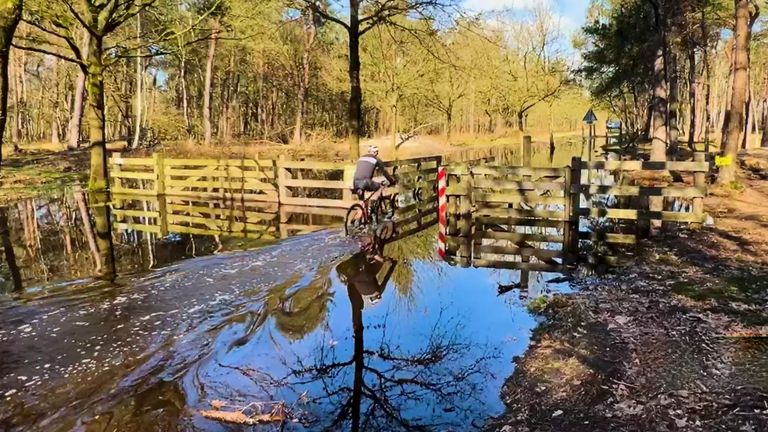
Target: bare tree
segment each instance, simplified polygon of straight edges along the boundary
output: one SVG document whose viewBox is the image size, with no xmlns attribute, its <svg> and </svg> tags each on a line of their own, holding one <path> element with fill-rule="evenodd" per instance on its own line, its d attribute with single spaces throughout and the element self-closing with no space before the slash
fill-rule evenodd
<svg viewBox="0 0 768 432">
<path fill-rule="evenodd" d="M 360 38 L 376 26 L 384 24 L 392 24 L 395 17 L 410 14 L 418 14 L 426 17 L 432 15 L 439 10 L 458 3 L 454 0 L 404 0 L 400 1 L 386 0 L 348 0 L 348 4 L 345 8 L 348 12 L 348 17 L 346 21 L 339 18 L 328 10 L 325 0 L 297 0 L 298 6 L 302 8 L 308 8 L 323 19 L 340 26 L 345 30 L 348 36 L 348 71 L 350 90 L 348 107 L 347 124 L 349 140 L 349 147 L 351 159 L 356 160 L 360 155 L 360 140 L 362 121 L 362 89 L 360 79 Z"/>
</svg>

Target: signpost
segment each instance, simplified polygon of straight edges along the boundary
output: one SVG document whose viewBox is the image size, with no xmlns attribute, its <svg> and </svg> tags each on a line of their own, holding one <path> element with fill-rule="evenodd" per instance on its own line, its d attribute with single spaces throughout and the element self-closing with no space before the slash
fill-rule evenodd
<svg viewBox="0 0 768 432">
<path fill-rule="evenodd" d="M 593 158 L 593 146 L 596 134 L 595 130 L 596 126 L 597 118 L 592 108 L 590 107 L 584 117 L 583 122 L 587 125 L 589 129 L 588 140 L 582 152 L 583 155 L 585 149 L 587 153 L 585 159 L 590 162 L 591 162 Z M 591 170 L 587 170 L 587 179 L 589 185 L 591 182 Z"/>
</svg>

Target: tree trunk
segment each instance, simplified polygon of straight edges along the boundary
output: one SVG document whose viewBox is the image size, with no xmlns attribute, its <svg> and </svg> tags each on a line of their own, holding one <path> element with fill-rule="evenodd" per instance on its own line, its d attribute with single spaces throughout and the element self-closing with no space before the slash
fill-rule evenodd
<svg viewBox="0 0 768 432">
<path fill-rule="evenodd" d="M 517 113 L 517 122 L 518 128 L 520 132 L 524 132 L 525 130 L 524 120 L 525 112 L 522 110 Z"/>
<path fill-rule="evenodd" d="M 762 130 L 761 147 L 768 147 L 768 75 L 766 75 L 764 81 L 762 111 L 762 120 L 761 122 Z"/>
<path fill-rule="evenodd" d="M 141 49 L 137 47 L 137 56 L 135 60 L 136 64 L 135 79 L 136 85 L 135 90 L 136 96 L 134 112 L 135 114 L 135 120 L 133 128 L 134 135 L 131 146 L 132 150 L 138 148 L 140 139 L 142 116 L 143 71 L 143 67 L 141 55 Z M 137 14 L 136 32 L 138 45 L 140 45 L 141 25 L 141 14 Z"/>
<path fill-rule="evenodd" d="M 316 33 L 316 29 L 314 23 L 314 17 L 312 11 L 307 11 L 303 14 L 304 42 L 302 57 L 302 68 L 297 97 L 297 110 L 294 130 L 293 141 L 296 144 L 301 144 L 303 136 L 303 122 L 306 112 L 306 100 L 310 79 L 310 67 L 311 51 L 314 44 Z"/>
<path fill-rule="evenodd" d="M 349 51 L 349 64 L 348 72 L 350 83 L 350 93 L 348 109 L 348 128 L 350 156 L 353 161 L 360 157 L 360 131 L 362 120 L 362 92 L 360 80 L 360 68 L 359 43 L 360 33 L 359 14 L 360 0 L 349 0 L 350 14 L 349 30 L 348 31 L 349 41 L 348 45 Z"/>
<path fill-rule="evenodd" d="M 86 74 L 82 68 L 78 68 L 78 73 L 75 87 L 74 100 L 69 126 L 69 138 L 68 147 L 72 150 L 80 147 L 80 135 L 84 106 Z M 83 56 L 88 57 L 90 42 L 90 38 L 86 34 L 83 50 Z"/>
<path fill-rule="evenodd" d="M 723 131 L 723 144 L 721 152 L 722 156 L 730 156 L 732 160 L 730 164 L 720 167 L 717 183 L 723 185 L 729 184 L 735 180 L 735 161 L 739 147 L 741 135 L 744 131 L 746 102 L 748 89 L 748 66 L 750 31 L 750 7 L 749 0 L 734 0 L 736 8 L 735 15 L 734 37 L 735 41 L 734 58 L 734 66 L 732 70 L 732 87 L 727 126 Z"/>
<path fill-rule="evenodd" d="M 90 214 L 87 207 L 85 193 L 77 189 L 74 194 L 75 201 L 76 201 L 83 224 L 83 231 L 87 240 L 92 257 L 93 258 L 95 267 L 94 272 L 97 274 L 101 274 L 102 268 L 102 259 L 93 229 L 91 225 Z"/>
<path fill-rule="evenodd" d="M 14 291 L 21 291 L 23 288 L 21 272 L 17 263 L 15 253 L 11 239 L 8 224 L 7 207 L 0 207 L 0 243 L 3 247 L 5 258 L 11 274 L 11 278 L 13 283 Z"/>
<path fill-rule="evenodd" d="M 669 110 L 668 114 L 669 122 L 668 130 L 669 136 L 669 144 L 672 154 L 677 154 L 679 142 L 679 107 L 680 103 L 679 92 L 679 72 L 676 54 L 670 52 L 669 57 Z"/>
<path fill-rule="evenodd" d="M 705 77 L 705 81 L 704 116 L 703 126 L 704 136 L 704 150 L 707 154 L 709 151 L 709 136 L 712 119 L 711 104 L 712 100 L 711 81 L 711 69 L 709 51 L 709 47 L 707 41 L 708 36 L 707 25 L 706 12 L 704 8 L 702 8 L 701 16 L 702 38 L 704 42 L 703 51 L 703 64 Z"/>
<path fill-rule="evenodd" d="M 52 73 L 54 88 L 49 89 L 54 92 L 52 100 L 52 114 L 50 120 L 50 140 L 53 145 L 60 145 L 59 126 L 58 122 L 59 110 L 59 78 L 60 60 L 56 58 L 53 58 Z M 41 93 L 41 101 L 43 97 Z"/>
<path fill-rule="evenodd" d="M 697 133 L 697 94 L 696 69 L 696 54 L 695 49 L 691 46 L 688 53 L 688 91 L 689 105 L 688 109 L 689 113 L 688 142 L 688 147 L 693 151 L 695 151 L 695 141 Z"/>
<path fill-rule="evenodd" d="M 0 4 L 0 167 L 2 164 L 2 150 L 4 142 L 5 133 L 5 129 L 7 122 L 9 83 L 9 74 L 8 74 L 11 43 L 12 39 L 21 16 L 22 0 L 16 0 L 14 1 L 5 1 Z"/>
<path fill-rule="evenodd" d="M 651 155 L 651 160 L 656 161 L 664 161 L 666 158 L 667 134 L 667 87 L 665 77 L 665 68 L 663 50 L 659 47 L 654 65 L 654 85 L 652 105 L 652 130 L 653 128 Z"/>
<path fill-rule="evenodd" d="M 192 134 L 192 125 L 189 113 L 188 98 L 186 75 L 186 59 L 183 54 L 180 61 L 180 72 L 179 70 L 181 84 L 182 98 L 182 111 L 185 123 L 188 139 Z"/>
<path fill-rule="evenodd" d="M 116 274 L 115 268 L 110 216 L 107 157 L 105 132 L 106 128 L 106 119 L 104 83 L 103 40 L 95 37 L 91 37 L 90 48 L 87 65 L 88 109 L 87 116 L 89 133 L 90 165 L 89 189 L 92 193 L 91 199 L 96 231 L 96 237 L 102 261 L 100 277 L 111 280 Z"/>
<path fill-rule="evenodd" d="M 205 84 L 203 98 L 203 109 L 204 143 L 207 146 L 211 144 L 212 136 L 211 111 L 212 82 L 213 78 L 213 72 L 215 53 L 219 29 L 219 22 L 214 20 L 212 25 L 213 31 L 209 43 L 206 67 Z"/>
</svg>

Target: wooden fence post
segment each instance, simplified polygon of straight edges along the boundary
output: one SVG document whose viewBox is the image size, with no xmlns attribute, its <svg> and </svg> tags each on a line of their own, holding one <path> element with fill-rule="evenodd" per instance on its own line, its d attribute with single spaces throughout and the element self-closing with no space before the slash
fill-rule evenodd
<svg viewBox="0 0 768 432">
<path fill-rule="evenodd" d="M 343 174 L 343 179 L 345 186 L 342 192 L 342 199 L 347 202 L 351 202 L 354 201 L 353 193 L 352 189 L 354 186 L 354 177 L 356 166 L 351 164 L 345 167 Z"/>
<path fill-rule="evenodd" d="M 157 153 L 153 153 L 154 165 L 154 171 L 156 176 L 155 185 L 155 195 L 158 201 L 158 211 L 159 215 L 158 219 L 160 226 L 161 236 L 166 236 L 168 233 L 168 220 L 166 196 L 165 197 L 166 188 L 165 184 L 166 182 L 164 154 L 155 152 Z"/>
<path fill-rule="evenodd" d="M 570 182 L 571 186 L 566 185 L 566 193 L 569 194 L 566 200 L 566 207 L 569 220 L 566 225 L 570 226 L 569 235 L 566 239 L 568 242 L 569 253 L 578 254 L 579 245 L 581 194 L 581 167 L 582 161 L 580 157 L 573 157 L 571 162 L 570 171 Z"/>
<path fill-rule="evenodd" d="M 531 163 L 532 157 L 532 137 L 529 135 L 524 135 L 522 142 L 522 167 L 529 167 L 533 164 Z"/>
<path fill-rule="evenodd" d="M 109 185 L 110 178 L 114 183 L 110 188 L 113 194 L 120 193 L 122 186 L 122 180 L 120 176 L 121 170 L 121 159 L 122 157 L 120 152 L 114 152 L 108 160 L 110 164 L 108 172 L 112 174 L 107 180 Z M 122 201 L 113 196 L 112 201 L 115 208 L 122 208 Z M 115 219 L 119 221 L 124 219 L 118 215 Z"/>
<path fill-rule="evenodd" d="M 705 196 L 707 192 L 706 179 L 706 172 L 694 172 L 694 186 Z M 695 215 L 699 216 L 703 224 L 704 220 L 704 203 L 702 197 L 697 197 L 693 199 L 693 206 L 692 210 Z M 694 152 L 694 162 L 706 162 L 706 153 L 702 152 Z M 694 225 L 698 227 L 698 224 Z"/>
<path fill-rule="evenodd" d="M 290 192 L 285 184 L 285 181 L 291 178 L 291 174 L 287 169 L 283 167 L 283 163 L 286 159 L 284 155 L 279 155 L 276 164 L 276 180 L 278 188 L 278 203 L 283 204 L 285 199 L 291 196 Z"/>
</svg>

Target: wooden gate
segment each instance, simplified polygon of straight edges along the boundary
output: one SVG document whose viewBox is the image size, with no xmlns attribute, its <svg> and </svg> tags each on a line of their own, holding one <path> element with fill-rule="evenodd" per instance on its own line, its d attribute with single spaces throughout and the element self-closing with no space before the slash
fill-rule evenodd
<svg viewBox="0 0 768 432">
<path fill-rule="evenodd" d="M 459 265 L 535 271 L 562 271 L 570 257 L 567 253 L 568 246 L 572 240 L 570 201 L 571 170 L 565 168 L 467 167 L 460 166 L 447 168 L 448 180 L 448 221 L 446 241 L 446 257 Z"/>
</svg>

